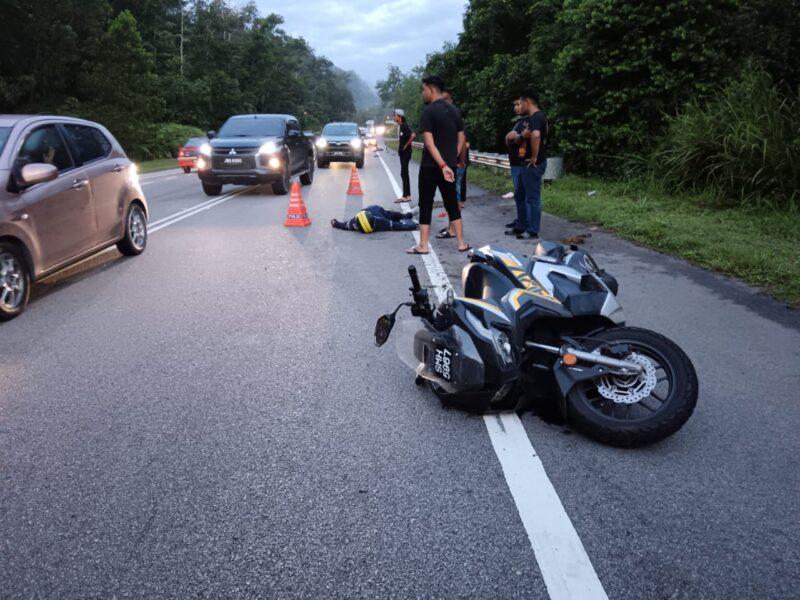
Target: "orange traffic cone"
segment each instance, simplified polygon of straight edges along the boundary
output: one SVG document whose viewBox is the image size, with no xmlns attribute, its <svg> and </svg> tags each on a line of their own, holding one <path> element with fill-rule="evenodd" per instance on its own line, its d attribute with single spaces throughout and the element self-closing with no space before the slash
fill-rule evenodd
<svg viewBox="0 0 800 600">
<path fill-rule="evenodd" d="M 303 201 L 302 197 L 300 184 L 296 181 L 292 184 L 290 202 L 288 208 L 286 219 L 284 225 L 287 227 L 303 227 L 311 225 L 311 221 L 307 214 L 307 210 Z"/>
<path fill-rule="evenodd" d="M 358 176 L 358 171 L 355 165 L 352 166 L 351 174 L 347 195 L 363 195 L 363 192 L 361 188 L 359 174 Z"/>
</svg>

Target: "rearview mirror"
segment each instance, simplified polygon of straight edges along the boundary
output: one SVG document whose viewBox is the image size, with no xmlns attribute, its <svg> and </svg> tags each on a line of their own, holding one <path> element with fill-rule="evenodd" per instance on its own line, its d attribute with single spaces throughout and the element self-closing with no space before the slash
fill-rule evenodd
<svg viewBox="0 0 800 600">
<path fill-rule="evenodd" d="M 31 163 L 24 166 L 21 170 L 20 175 L 20 179 L 23 186 L 30 186 L 55 179 L 58 175 L 58 170 L 54 165 L 45 163 Z"/>
<path fill-rule="evenodd" d="M 212 130 L 211 130 L 207 132 L 207 138 L 210 140 L 216 137 L 217 133 L 216 131 Z"/>
<path fill-rule="evenodd" d="M 382 316 L 377 320 L 374 333 L 375 337 L 375 344 L 379 347 L 385 344 L 389 337 L 395 322 L 395 314 L 387 314 Z"/>
</svg>

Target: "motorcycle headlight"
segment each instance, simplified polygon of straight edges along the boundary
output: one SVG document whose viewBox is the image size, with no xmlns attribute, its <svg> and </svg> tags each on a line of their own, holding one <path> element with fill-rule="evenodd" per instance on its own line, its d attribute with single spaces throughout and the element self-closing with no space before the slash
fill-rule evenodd
<svg viewBox="0 0 800 600">
<path fill-rule="evenodd" d="M 362 141 L 360 138 L 356 138 L 352 140 L 351 141 L 350 143 L 353 149 L 360 149 L 362 146 Z"/>
<path fill-rule="evenodd" d="M 316 144 L 317 148 L 322 149 L 324 149 L 328 144 L 327 140 L 323 137 L 319 137 L 321 138 L 317 139 Z"/>
<path fill-rule="evenodd" d="M 262 145 L 259 149 L 259 154 L 266 155 L 270 155 L 275 153 L 279 150 L 277 146 L 273 141 L 268 141 Z"/>
<path fill-rule="evenodd" d="M 200 146 L 199 150 L 200 154 L 204 155 L 209 156 L 212 154 L 212 149 L 210 144 L 206 143 L 205 143 Z"/>
<path fill-rule="evenodd" d="M 514 357 L 511 343 L 506 332 L 492 327 L 491 330 L 494 346 L 504 365 L 511 365 L 514 361 Z"/>
</svg>

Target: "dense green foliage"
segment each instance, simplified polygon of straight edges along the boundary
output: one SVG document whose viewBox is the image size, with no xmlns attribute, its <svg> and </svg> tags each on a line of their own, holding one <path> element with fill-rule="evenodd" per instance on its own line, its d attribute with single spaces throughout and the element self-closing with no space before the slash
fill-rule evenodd
<svg viewBox="0 0 800 600">
<path fill-rule="evenodd" d="M 457 103 L 465 110 L 476 148 L 499 150 L 512 121 L 511 101 L 523 87 L 533 86 L 539 91 L 551 120 L 553 149 L 563 154 L 571 171 L 619 176 L 632 164 L 649 164 L 657 151 L 670 158 L 669 180 L 691 188 L 711 186 L 719 198 L 748 202 L 758 195 L 772 195 L 777 203 L 790 204 L 789 192 L 797 187 L 797 92 L 800 81 L 800 0 L 666 0 L 662 2 L 642 2 L 631 0 L 470 0 L 464 18 L 464 30 L 458 41 L 429 56 L 422 68 L 405 74 L 393 68 L 379 87 L 383 100 L 391 105 L 409 101 L 399 91 L 417 87 L 422 73 L 440 74 L 452 89 Z M 702 125 L 732 160 L 716 161 L 717 148 L 688 147 L 690 132 L 677 135 L 687 126 Z M 748 93 L 753 81 L 761 81 L 759 98 L 737 97 L 728 113 L 717 98 L 723 88 L 729 94 Z M 700 165 L 698 155 L 711 157 Z M 749 160 L 762 149 L 760 160 Z M 699 132 L 693 138 L 698 144 L 703 138 Z M 735 165 L 739 157 L 751 162 Z M 768 103 L 754 108 L 753 101 Z M 769 112 L 769 123 L 761 122 Z"/>
<path fill-rule="evenodd" d="M 280 27 L 282 20 L 278 15 L 261 16 L 252 1 L 246 4 L 227 0 L 0 0 L 0 112 L 21 113 L 25 112 L 70 114 L 102 121 L 136 158 L 151 158 L 175 152 L 174 141 L 165 139 L 163 123 L 182 123 L 205 129 L 217 128 L 229 115 L 247 112 L 284 112 L 296 115 L 306 128 L 318 128 L 327 121 L 351 118 L 355 112 L 350 75 L 313 53 L 304 40 L 288 36 Z"/>
</svg>

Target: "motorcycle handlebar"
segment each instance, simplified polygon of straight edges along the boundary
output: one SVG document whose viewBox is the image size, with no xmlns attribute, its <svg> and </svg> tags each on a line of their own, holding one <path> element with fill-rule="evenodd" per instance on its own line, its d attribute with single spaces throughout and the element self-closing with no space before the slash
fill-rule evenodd
<svg viewBox="0 0 800 600">
<path fill-rule="evenodd" d="M 421 287 L 415 266 L 412 265 L 408 267 L 408 271 L 412 284 L 412 291 L 417 292 L 421 291 Z"/>
</svg>

